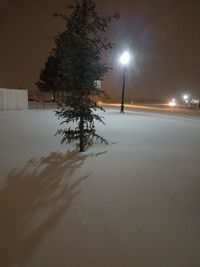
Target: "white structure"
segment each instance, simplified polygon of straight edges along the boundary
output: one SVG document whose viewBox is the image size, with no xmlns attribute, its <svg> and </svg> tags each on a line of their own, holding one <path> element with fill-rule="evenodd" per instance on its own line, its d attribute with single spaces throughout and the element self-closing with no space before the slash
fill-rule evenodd
<svg viewBox="0 0 200 267">
<path fill-rule="evenodd" d="M 13 110 L 24 110 L 28 109 L 28 90 L 7 89 L 6 89 L 0 89 L 0 111 Z"/>
<path fill-rule="evenodd" d="M 101 90 L 101 80 L 95 80 L 94 83 L 96 88 L 100 90 Z"/>
</svg>

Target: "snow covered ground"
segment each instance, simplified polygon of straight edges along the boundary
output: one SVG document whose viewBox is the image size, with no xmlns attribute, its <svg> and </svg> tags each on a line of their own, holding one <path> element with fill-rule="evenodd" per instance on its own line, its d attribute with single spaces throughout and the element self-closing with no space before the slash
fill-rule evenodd
<svg viewBox="0 0 200 267">
<path fill-rule="evenodd" d="M 107 109 L 106 116 L 106 126 L 98 125 L 98 133 L 107 138 L 110 144 L 106 146 L 97 143 L 87 152 L 80 154 L 72 151 L 73 145 L 60 145 L 60 137 L 54 137 L 58 124 L 52 110 L 37 110 L 14 112 L 0 112 L 0 252 L 0 267 L 56 267 L 134 267 L 196 267 L 200 265 L 200 119 L 193 117 L 187 117 L 131 111 L 120 115 L 117 109 Z"/>
</svg>

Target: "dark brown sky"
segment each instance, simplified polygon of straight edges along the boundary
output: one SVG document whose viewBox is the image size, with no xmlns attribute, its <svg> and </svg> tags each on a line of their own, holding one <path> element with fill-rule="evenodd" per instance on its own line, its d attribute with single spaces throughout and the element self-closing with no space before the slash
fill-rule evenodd
<svg viewBox="0 0 200 267">
<path fill-rule="evenodd" d="M 135 97 L 150 97 L 154 98 L 171 97 L 181 94 L 181 92 L 190 92 L 200 97 L 200 0 L 151 0 L 120 0 L 116 1 L 112 0 L 98 0 L 97 3 L 101 14 L 108 15 L 114 11 L 120 12 L 121 18 L 119 21 L 114 23 L 110 29 L 109 34 L 117 45 L 110 55 L 109 58 L 115 70 L 105 80 L 104 85 L 113 96 L 120 97 L 121 87 L 121 70 L 119 65 L 116 60 L 120 51 L 127 47 L 135 53 L 135 61 L 129 68 L 127 83 L 127 95 L 131 100 Z M 33 89 L 35 81 L 37 81 L 40 70 L 53 44 L 53 38 L 58 30 L 62 31 L 63 23 L 51 15 L 55 12 L 66 12 L 70 0 L 0 0 L 0 87 L 6 87 L 10 88 L 22 86 L 22 87 Z"/>
</svg>

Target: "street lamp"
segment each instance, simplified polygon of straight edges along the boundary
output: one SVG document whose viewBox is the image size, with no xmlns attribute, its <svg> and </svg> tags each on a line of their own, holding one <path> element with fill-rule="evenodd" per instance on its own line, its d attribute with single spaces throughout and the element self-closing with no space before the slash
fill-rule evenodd
<svg viewBox="0 0 200 267">
<path fill-rule="evenodd" d="M 184 97 L 183 98 L 185 101 L 188 100 L 189 96 L 186 94 L 182 96 Z"/>
<path fill-rule="evenodd" d="M 170 108 L 171 107 L 175 107 L 176 105 L 176 99 L 173 98 L 169 103 Z"/>
<path fill-rule="evenodd" d="M 184 100 L 186 106 L 189 104 L 189 100 L 190 96 L 188 94 L 184 94 L 183 96 L 183 100 Z"/>
<path fill-rule="evenodd" d="M 126 71 L 126 67 L 130 60 L 130 56 L 128 52 L 124 52 L 120 57 L 119 59 L 120 63 L 124 66 L 123 79 L 122 95 L 121 102 L 121 108 L 120 113 L 124 113 L 124 101 L 125 85 Z"/>
</svg>

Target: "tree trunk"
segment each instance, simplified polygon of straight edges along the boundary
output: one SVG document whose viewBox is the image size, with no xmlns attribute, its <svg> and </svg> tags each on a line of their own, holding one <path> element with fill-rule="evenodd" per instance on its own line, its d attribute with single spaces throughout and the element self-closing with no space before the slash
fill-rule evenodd
<svg viewBox="0 0 200 267">
<path fill-rule="evenodd" d="M 80 141 L 79 146 L 80 152 L 84 152 L 85 151 L 84 136 L 84 123 L 83 116 L 80 116 Z"/>
</svg>

